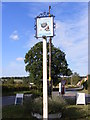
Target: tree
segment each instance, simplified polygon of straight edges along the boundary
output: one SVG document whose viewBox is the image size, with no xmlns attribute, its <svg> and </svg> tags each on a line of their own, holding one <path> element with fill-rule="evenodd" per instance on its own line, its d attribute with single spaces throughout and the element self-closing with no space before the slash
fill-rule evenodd
<svg viewBox="0 0 90 120">
<path fill-rule="evenodd" d="M 78 73 L 76 72 L 74 72 L 72 76 L 72 84 L 75 85 L 77 84 L 80 79 L 80 77 Z"/>
<path fill-rule="evenodd" d="M 26 53 L 25 57 L 25 61 L 24 59 L 26 66 L 25 68 L 27 72 L 29 72 L 30 75 L 33 79 L 35 83 L 40 83 L 40 80 L 44 77 L 42 76 L 43 74 L 43 44 L 44 43 L 40 42 L 36 44 Z M 71 75 L 72 72 L 71 71 L 68 67 L 67 61 L 66 61 L 65 57 L 65 53 L 63 52 L 58 48 L 54 47 L 53 43 L 51 46 L 52 50 L 52 55 L 51 59 L 52 57 L 51 64 L 52 62 L 51 67 L 51 75 L 53 76 L 51 76 L 53 80 L 53 82 L 54 84 L 57 80 L 58 82 L 58 77 L 62 75 L 64 76 L 65 75 Z M 48 71 L 47 73 L 49 78 L 49 43 L 47 43 L 47 71 Z"/>
</svg>

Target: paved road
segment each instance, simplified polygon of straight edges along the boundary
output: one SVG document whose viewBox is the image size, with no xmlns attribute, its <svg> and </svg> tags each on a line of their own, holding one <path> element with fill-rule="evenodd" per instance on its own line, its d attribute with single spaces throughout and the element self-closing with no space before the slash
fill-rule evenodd
<svg viewBox="0 0 90 120">
<path fill-rule="evenodd" d="M 10 105 L 15 104 L 15 96 L 4 96 L 6 97 L 2 97 L 2 106 Z M 30 98 L 31 94 L 27 95 L 24 95 L 28 97 L 29 96 Z M 1 99 L 1 98 L 0 97 L 0 99 Z"/>
<path fill-rule="evenodd" d="M 15 96 L 4 96 L 6 97 L 2 97 L 2 106 L 11 105 L 15 103 Z M 66 93 L 62 96 L 66 99 L 70 98 L 76 100 L 76 96 L 77 92 L 75 91 L 66 91 Z M 86 104 L 89 103 L 90 103 L 90 94 L 88 95 L 87 93 L 85 96 Z M 59 96 L 59 92 L 53 92 L 53 94 L 51 95 L 55 96 Z M 32 94 L 29 95 L 30 97 L 31 95 Z M 24 95 L 27 96 L 28 96 L 28 95 Z M 0 97 L 0 99 L 1 99 L 1 98 Z"/>
<path fill-rule="evenodd" d="M 11 105 L 15 103 L 15 96 L 4 96 L 6 97 L 2 97 L 2 106 Z"/>
</svg>

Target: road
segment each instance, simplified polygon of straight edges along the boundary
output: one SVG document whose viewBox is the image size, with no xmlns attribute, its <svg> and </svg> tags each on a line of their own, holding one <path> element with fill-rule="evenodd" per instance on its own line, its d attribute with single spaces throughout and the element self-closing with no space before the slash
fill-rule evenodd
<svg viewBox="0 0 90 120">
<path fill-rule="evenodd" d="M 6 97 L 2 97 L 2 106 L 11 105 L 15 103 L 15 96 L 4 96 Z"/>
<path fill-rule="evenodd" d="M 15 96 L 4 96 L 6 97 L 2 97 L 2 106 L 11 105 L 15 103 Z M 76 97 L 77 91 L 66 91 L 64 95 L 62 96 L 66 99 L 70 99 L 68 98 L 75 100 L 76 100 Z M 89 94 L 85 94 L 86 105 L 88 103 L 90 103 L 90 94 L 88 95 Z M 53 92 L 52 95 L 55 96 L 59 96 L 59 92 Z M 31 96 L 31 94 L 29 95 L 24 95 L 27 96 Z M 1 98 L 0 97 L 0 99 L 1 99 Z"/>
<path fill-rule="evenodd" d="M 11 105 L 15 104 L 15 96 L 6 96 L 2 97 L 2 106 Z M 26 98 L 26 96 L 29 97 L 31 96 L 31 94 L 27 95 L 29 94 L 25 95 Z M 0 99 L 1 99 L 1 98 L 0 97 Z"/>
</svg>

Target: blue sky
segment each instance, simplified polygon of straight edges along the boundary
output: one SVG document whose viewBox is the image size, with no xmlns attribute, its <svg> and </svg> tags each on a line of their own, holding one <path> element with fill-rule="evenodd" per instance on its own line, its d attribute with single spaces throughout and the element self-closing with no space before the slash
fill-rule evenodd
<svg viewBox="0 0 90 120">
<path fill-rule="evenodd" d="M 64 2 L 66 3 L 60 2 L 55 2 L 51 3 L 47 2 L 44 3 L 40 2 L 41 3 L 33 2 L 15 2 L 11 3 L 7 2 L 3 2 L 2 5 L 2 75 L 0 75 L 1 76 L 26 76 L 29 74 L 25 72 L 25 67 L 24 58 L 27 51 L 36 43 L 40 41 L 41 41 L 41 39 L 37 39 L 34 37 L 35 33 L 34 26 L 35 21 L 34 18 L 42 12 L 48 12 L 48 8 L 50 4 L 51 6 L 51 13 L 56 16 L 55 17 L 56 28 L 55 32 L 56 36 L 54 37 L 52 41 L 55 46 L 58 47 L 66 53 L 66 58 L 69 65 L 69 68 L 75 72 L 79 73 L 81 75 L 87 75 L 88 71 L 88 3 L 86 2 L 79 2 L 81 3 L 75 2 Z"/>
</svg>

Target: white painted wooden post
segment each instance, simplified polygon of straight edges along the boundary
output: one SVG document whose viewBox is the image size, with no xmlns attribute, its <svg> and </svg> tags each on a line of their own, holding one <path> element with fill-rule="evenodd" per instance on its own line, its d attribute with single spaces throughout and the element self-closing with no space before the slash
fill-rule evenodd
<svg viewBox="0 0 90 120">
<path fill-rule="evenodd" d="M 48 93 L 47 80 L 47 41 L 46 37 L 43 37 L 43 120 L 48 120 Z"/>
</svg>

